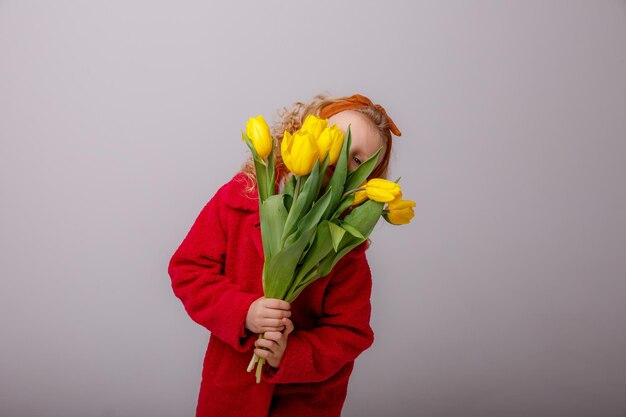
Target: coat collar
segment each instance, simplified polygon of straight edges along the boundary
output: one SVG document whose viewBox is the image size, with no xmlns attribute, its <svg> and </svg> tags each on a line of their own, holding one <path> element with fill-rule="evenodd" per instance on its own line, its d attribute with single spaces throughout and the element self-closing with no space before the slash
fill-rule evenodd
<svg viewBox="0 0 626 417">
<path fill-rule="evenodd" d="M 255 182 L 249 178 L 244 173 L 239 172 L 231 179 L 225 188 L 225 200 L 228 206 L 235 209 L 258 213 L 259 209 L 258 191 Z"/>
</svg>

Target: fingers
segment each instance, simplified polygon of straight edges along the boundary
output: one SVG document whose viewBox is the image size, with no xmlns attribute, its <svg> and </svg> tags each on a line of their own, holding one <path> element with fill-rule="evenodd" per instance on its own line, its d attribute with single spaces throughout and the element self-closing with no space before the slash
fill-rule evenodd
<svg viewBox="0 0 626 417">
<path fill-rule="evenodd" d="M 283 317 L 282 321 L 282 328 L 280 329 L 269 331 L 265 331 L 264 338 L 267 339 L 279 342 L 281 339 L 286 338 L 289 334 L 293 332 L 294 328 L 293 322 L 289 319 Z"/>
<path fill-rule="evenodd" d="M 278 309 L 264 308 L 262 312 L 261 313 L 264 319 L 265 318 L 280 319 L 284 317 L 291 317 L 291 311 L 280 310 Z"/>
<path fill-rule="evenodd" d="M 286 337 L 287 336 L 293 332 L 294 328 L 293 322 L 289 319 L 287 318 L 283 318 L 282 321 L 285 327 L 284 333 Z"/>
<path fill-rule="evenodd" d="M 281 319 L 264 319 L 260 321 L 260 332 L 282 332 L 285 328 L 285 326 Z"/>
<path fill-rule="evenodd" d="M 271 309 L 289 311 L 291 308 L 291 304 L 286 301 L 278 299 L 267 298 L 262 301 L 262 305 L 267 308 Z"/>
<path fill-rule="evenodd" d="M 261 348 L 266 348 L 273 352 L 275 351 L 278 346 L 278 345 L 275 341 L 266 339 L 260 339 L 255 342 L 255 346 Z"/>
<path fill-rule="evenodd" d="M 277 331 L 265 331 L 263 338 L 259 339 L 255 342 L 255 347 L 254 352 L 260 357 L 265 359 L 272 367 L 278 367 L 282 359 L 287 345 L 288 335 L 293 332 L 294 328 L 293 322 L 287 318 L 283 318 L 278 322 L 282 323 L 283 330 Z"/>
<path fill-rule="evenodd" d="M 278 299 L 260 297 L 251 304 L 244 324 L 245 328 L 255 333 L 274 332 L 281 332 L 285 330 L 285 325 L 281 319 L 291 317 L 291 304 L 286 301 Z"/>
<path fill-rule="evenodd" d="M 284 330 L 284 326 L 279 326 L 281 327 L 260 327 L 259 332 L 259 333 L 276 332 L 281 332 Z"/>
<path fill-rule="evenodd" d="M 285 326 L 283 322 L 280 318 L 276 318 L 278 319 L 263 319 L 260 321 L 260 325 L 267 328 L 274 328 L 279 329 L 279 332 Z"/>
<path fill-rule="evenodd" d="M 268 350 L 265 350 L 258 348 L 254 350 L 254 353 L 258 356 L 267 360 L 270 359 L 271 354 L 273 358 L 273 356 L 272 352 Z"/>
<path fill-rule="evenodd" d="M 282 357 L 283 349 L 278 343 L 272 340 L 260 339 L 255 342 L 256 347 L 253 352 L 258 356 L 267 360 L 268 363 L 273 366 L 277 366 L 280 361 L 279 357 Z"/>
<path fill-rule="evenodd" d="M 283 333 L 279 331 L 271 331 L 269 332 L 265 332 L 262 340 L 267 340 L 277 342 L 279 342 L 283 336 Z"/>
</svg>

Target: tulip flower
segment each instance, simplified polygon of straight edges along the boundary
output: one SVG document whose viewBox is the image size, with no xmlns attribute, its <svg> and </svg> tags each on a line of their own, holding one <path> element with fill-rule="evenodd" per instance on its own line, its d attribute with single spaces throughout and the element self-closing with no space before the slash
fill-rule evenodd
<svg viewBox="0 0 626 417">
<path fill-rule="evenodd" d="M 356 206 L 368 199 L 367 194 L 365 190 L 365 188 L 366 182 L 363 182 L 354 194 L 354 199 L 352 205 Z"/>
<path fill-rule="evenodd" d="M 259 116 L 249 118 L 249 119 L 246 125 L 246 134 L 252 143 L 256 152 L 261 159 L 266 159 L 272 150 L 273 142 L 269 127 L 262 115 L 257 115 Z"/>
<path fill-rule="evenodd" d="M 414 208 L 417 204 L 411 200 L 403 200 L 400 195 L 399 197 L 388 203 L 388 207 L 385 211 L 385 219 L 390 223 L 395 225 L 408 224 L 414 216 Z"/>
<path fill-rule="evenodd" d="M 292 172 L 291 157 L 291 149 L 293 142 L 293 136 L 289 132 L 285 130 L 284 132 L 283 139 L 281 142 L 281 153 L 282 159 L 286 167 Z"/>
<path fill-rule="evenodd" d="M 367 200 L 367 193 L 363 190 L 361 191 L 359 191 L 355 192 L 354 200 L 352 204 L 353 205 L 358 205 Z"/>
<path fill-rule="evenodd" d="M 367 197 L 372 200 L 379 202 L 389 202 L 393 200 L 398 196 L 401 195 L 401 188 L 397 183 L 387 180 L 379 178 L 375 178 L 368 181 L 364 186 Z"/>
<path fill-rule="evenodd" d="M 319 158 L 321 164 L 328 154 L 329 160 L 328 165 L 334 165 L 337 161 L 343 144 L 344 134 L 335 124 L 330 127 L 327 127 L 322 131 L 317 140 L 317 145 L 319 149 Z"/>
<path fill-rule="evenodd" d="M 312 114 L 306 117 L 304 122 L 302 126 L 299 130 L 308 132 L 312 135 L 314 139 L 317 139 L 325 128 L 327 127 L 327 119 L 322 119 Z"/>
<path fill-rule="evenodd" d="M 292 135 L 285 131 L 281 147 L 282 158 L 285 164 L 290 171 L 299 176 L 308 175 L 312 169 L 319 156 L 319 152 L 313 136 L 307 131 L 300 130 Z"/>
</svg>

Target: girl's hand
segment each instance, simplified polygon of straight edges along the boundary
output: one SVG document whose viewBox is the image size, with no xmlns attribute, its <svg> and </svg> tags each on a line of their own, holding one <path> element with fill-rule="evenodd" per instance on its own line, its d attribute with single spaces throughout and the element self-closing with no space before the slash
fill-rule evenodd
<svg viewBox="0 0 626 417">
<path fill-rule="evenodd" d="M 245 328 L 254 333 L 279 332 L 283 331 L 285 326 L 281 319 L 291 317 L 290 305 L 287 301 L 262 297 L 253 302 L 250 306 L 246 317 Z"/>
<path fill-rule="evenodd" d="M 254 351 L 260 358 L 265 358 L 268 364 L 274 368 L 278 368 L 284 354 L 287 344 L 288 335 L 294 330 L 293 322 L 287 318 L 281 320 L 286 330 L 279 332 L 265 332 L 263 339 L 260 339 L 255 342 L 256 347 Z M 266 348 L 266 350 L 261 348 Z"/>
</svg>

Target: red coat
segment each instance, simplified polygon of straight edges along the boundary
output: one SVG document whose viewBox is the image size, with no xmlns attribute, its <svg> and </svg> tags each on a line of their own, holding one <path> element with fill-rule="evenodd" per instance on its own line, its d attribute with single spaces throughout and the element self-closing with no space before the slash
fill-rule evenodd
<svg viewBox="0 0 626 417">
<path fill-rule="evenodd" d="M 239 173 L 218 191 L 202 210 L 184 240 L 171 259 L 168 270 L 173 290 L 192 319 L 209 330 L 211 335 L 204 361 L 196 416 L 235 416 L 258 417 L 275 416 L 306 417 L 339 416 L 346 396 L 348 381 L 356 357 L 373 343 L 373 333 L 369 323 L 370 317 L 371 273 L 365 256 L 366 242 L 341 259 L 329 275 L 310 284 L 292 304 L 292 319 L 295 329 L 289 338 L 279 369 L 270 368 L 266 363 L 261 383 L 257 384 L 253 373 L 247 373 L 246 369 L 253 354 L 253 343 L 258 338 L 243 327 L 250 304 L 263 295 L 261 277 L 263 260 L 256 189 L 244 195 L 245 176 Z"/>
</svg>

